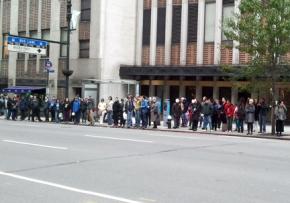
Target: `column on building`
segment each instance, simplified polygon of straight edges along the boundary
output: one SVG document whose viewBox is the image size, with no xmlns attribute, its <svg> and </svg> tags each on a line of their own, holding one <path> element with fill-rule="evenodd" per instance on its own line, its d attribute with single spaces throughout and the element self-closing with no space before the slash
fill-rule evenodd
<svg viewBox="0 0 290 203">
<path fill-rule="evenodd" d="M 136 65 L 141 66 L 142 64 L 142 48 L 143 30 L 143 14 L 144 4 L 144 0 L 137 0 L 137 28 L 136 45 Z"/>
<path fill-rule="evenodd" d="M 223 0 L 218 0 L 220 1 L 216 1 L 216 10 L 215 27 L 215 34 L 214 51 L 214 64 L 220 64 L 221 56 L 221 47 L 222 29 L 222 18 L 223 4 Z"/>
<path fill-rule="evenodd" d="M 18 54 L 15 52 L 10 52 L 9 55 L 8 75 L 8 86 L 15 86 L 16 84 L 16 74 L 17 58 Z M 17 0 L 11 0 L 11 6 L 10 25 L 10 34 L 14 35 L 18 35 L 18 13 L 19 1 Z"/>
<path fill-rule="evenodd" d="M 165 102 L 165 99 L 170 99 L 170 87 L 168 83 L 169 79 L 169 76 L 165 76 L 164 79 L 164 90 L 163 99 Z"/>
<path fill-rule="evenodd" d="M 155 86 L 153 84 L 154 77 L 150 76 L 149 81 L 149 96 L 151 97 L 152 96 L 156 96 L 155 93 Z"/>
<path fill-rule="evenodd" d="M 180 54 L 180 64 L 182 65 L 186 65 L 187 42 L 188 30 L 188 0 L 182 0 L 182 9 L 181 26 L 181 37 Z"/>
<path fill-rule="evenodd" d="M 172 31 L 172 20 L 173 4 L 173 0 L 167 0 L 166 3 L 166 22 L 165 39 L 165 65 L 170 65 L 171 57 L 171 49 Z"/>
<path fill-rule="evenodd" d="M 231 91 L 231 101 L 233 104 L 237 104 L 238 100 L 238 88 L 234 86 L 232 86 Z"/>
<path fill-rule="evenodd" d="M 151 26 L 150 46 L 150 65 L 154 66 L 156 63 L 156 57 L 157 39 L 157 26 L 158 8 L 158 1 L 156 0 L 152 0 L 151 11 Z"/>
<path fill-rule="evenodd" d="M 60 45 L 51 43 L 50 46 L 50 58 L 52 62 L 55 72 L 50 74 L 49 77 L 49 86 L 50 92 L 48 93 L 52 96 L 57 96 L 58 86 L 58 68 L 60 52 Z M 61 6 L 60 3 L 62 3 L 58 0 L 51 0 L 51 22 L 50 29 L 51 27 L 50 34 L 50 38 L 54 40 L 55 41 L 60 41 L 61 30 L 60 29 L 60 10 Z"/>
<path fill-rule="evenodd" d="M 185 86 L 183 80 L 184 82 L 185 77 L 181 76 L 180 75 L 179 82 L 179 97 L 185 97 Z"/>
<path fill-rule="evenodd" d="M 26 37 L 30 37 L 30 31 L 29 27 L 30 17 L 29 19 L 30 13 L 30 0 L 27 0 L 26 15 Z M 24 68 L 24 72 L 27 73 L 28 69 L 28 64 L 29 54 L 26 53 L 25 55 Z"/>
<path fill-rule="evenodd" d="M 196 78 L 196 99 L 199 101 L 201 101 L 203 96 L 202 95 L 202 87 L 200 83 L 201 79 L 200 75 L 199 77 L 198 75 Z"/>
<path fill-rule="evenodd" d="M 0 22 L 0 45 L 3 45 L 3 36 L 2 32 L 3 33 L 2 29 L 2 25 L 3 17 L 2 19 L 3 13 L 3 0 L 0 0 L 0 17 L 1 15 Z M 0 49 L 0 59 L 2 59 L 3 51 L 2 46 Z"/>
<path fill-rule="evenodd" d="M 214 77 L 214 81 L 213 92 L 213 99 L 219 99 L 219 88 L 217 84 L 218 80 L 218 77 Z"/>
<path fill-rule="evenodd" d="M 239 46 L 239 42 L 237 41 L 233 41 L 233 56 L 232 63 L 235 64 L 239 64 L 239 50 L 235 47 Z M 240 1 L 242 0 L 235 0 L 234 11 L 234 13 L 239 13 L 239 9 Z"/>
<path fill-rule="evenodd" d="M 42 37 L 41 28 L 41 24 L 42 8 L 42 0 L 39 0 L 38 7 L 38 16 L 37 31 L 37 36 L 40 40 Z M 39 73 L 40 69 L 40 60 L 41 56 L 39 55 L 37 55 L 36 66 L 36 72 Z"/>
<path fill-rule="evenodd" d="M 204 41 L 204 36 L 205 18 L 205 0 L 199 0 L 198 7 L 198 20 L 197 37 L 197 64 L 203 64 L 203 59 Z"/>
</svg>

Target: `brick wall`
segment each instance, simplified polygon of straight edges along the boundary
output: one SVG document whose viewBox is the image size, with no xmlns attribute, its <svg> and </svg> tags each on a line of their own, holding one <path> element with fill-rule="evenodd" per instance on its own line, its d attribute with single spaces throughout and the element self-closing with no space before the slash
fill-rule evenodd
<svg viewBox="0 0 290 203">
<path fill-rule="evenodd" d="M 187 64 L 191 65 L 196 64 L 197 48 L 197 44 L 195 43 L 189 43 L 187 47 Z"/>
<path fill-rule="evenodd" d="M 149 65 L 150 61 L 150 46 L 143 46 L 142 51 L 142 65 Z"/>
<path fill-rule="evenodd" d="M 173 0 L 173 5 L 181 5 L 182 4 L 182 0 Z"/>
<path fill-rule="evenodd" d="M 24 77 L 25 73 L 25 61 L 23 60 L 17 60 L 16 71 L 16 78 L 20 78 L 20 79 Z"/>
<path fill-rule="evenodd" d="M 158 7 L 166 7 L 166 0 L 158 0 Z"/>
<path fill-rule="evenodd" d="M 42 0 L 42 8 L 41 6 L 42 11 L 41 14 L 42 12 L 41 19 L 41 28 L 44 29 L 48 29 L 50 28 L 51 18 L 51 0 Z"/>
<path fill-rule="evenodd" d="M 38 26 L 38 13 L 39 1 L 37 0 L 30 0 L 30 7 L 29 24 L 29 29 L 32 30 L 37 30 Z"/>
<path fill-rule="evenodd" d="M 2 32 L 4 33 L 8 33 L 10 30 L 10 24 L 11 8 L 11 0 L 4 0 L 3 5 L 3 15 L 0 17 L 4 18 L 2 20 Z"/>
<path fill-rule="evenodd" d="M 165 63 L 165 47 L 163 46 L 157 46 L 156 57 L 156 65 L 164 65 Z"/>
<path fill-rule="evenodd" d="M 24 31 L 26 31 L 26 24 L 27 8 L 27 0 L 23 0 L 19 1 L 18 17 L 18 30 L 19 32 Z"/>
<path fill-rule="evenodd" d="M 89 40 L 90 38 L 90 22 L 80 22 L 79 33 L 79 39 L 82 40 Z"/>
<path fill-rule="evenodd" d="M 203 60 L 203 64 L 206 65 L 210 65 L 214 64 L 214 43 L 206 43 L 204 44 L 204 48 L 203 55 L 204 53 Z"/>
<path fill-rule="evenodd" d="M 144 9 L 150 9 L 151 7 L 152 0 L 144 0 Z"/>
<path fill-rule="evenodd" d="M 233 55 L 232 48 L 228 48 L 224 47 L 227 45 L 224 43 L 222 43 L 221 54 L 221 64 L 228 65 L 232 64 L 232 59 Z"/>
<path fill-rule="evenodd" d="M 30 60 L 28 60 L 28 65 L 27 69 L 26 78 L 34 78 L 34 80 L 37 76 L 36 71 L 36 60 L 34 59 Z"/>
<path fill-rule="evenodd" d="M 173 44 L 171 48 L 171 65 L 180 65 L 180 44 Z"/>
<path fill-rule="evenodd" d="M 67 6 L 66 0 L 60 0 L 60 6 L 61 4 L 60 9 L 60 27 L 67 27 L 67 22 L 66 18 L 67 12 L 66 13 L 67 8 L 66 4 Z"/>
<path fill-rule="evenodd" d="M 246 64 L 251 60 L 251 56 L 249 54 L 242 52 L 240 52 L 239 56 L 240 60 L 240 64 Z"/>
<path fill-rule="evenodd" d="M 0 78 L 7 78 L 8 76 L 8 60 L 6 59 L 2 59 L 4 60 L 0 60 Z"/>
</svg>

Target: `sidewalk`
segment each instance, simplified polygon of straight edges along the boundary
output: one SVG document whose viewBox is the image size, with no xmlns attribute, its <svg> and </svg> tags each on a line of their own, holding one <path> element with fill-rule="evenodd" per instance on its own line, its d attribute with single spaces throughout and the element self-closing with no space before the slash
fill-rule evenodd
<svg viewBox="0 0 290 203">
<path fill-rule="evenodd" d="M 161 124 L 157 129 L 153 129 L 152 126 L 144 130 L 151 131 L 159 131 L 171 133 L 177 132 L 180 133 L 188 134 L 192 135 L 197 134 L 202 134 L 216 136 L 225 136 L 240 137 L 253 138 L 270 139 L 285 140 L 289 140 L 290 142 L 290 126 L 285 126 L 284 130 L 285 130 L 284 134 L 281 136 L 274 136 L 270 134 L 271 126 L 267 124 L 267 129 L 266 127 L 268 133 L 264 134 L 259 134 L 256 132 L 253 133 L 253 135 L 249 135 L 245 134 L 247 133 L 246 131 L 243 133 L 239 133 L 235 131 L 231 132 L 223 132 L 219 130 L 215 131 L 209 131 L 198 129 L 198 130 L 194 132 L 191 130 L 189 130 L 189 127 L 181 127 L 177 129 L 168 129 L 168 127 L 163 125 L 162 121 Z M 94 127 L 102 127 L 109 128 L 111 127 L 106 124 L 100 124 L 96 122 L 94 126 L 89 126 L 87 122 L 87 124 L 80 124 L 81 126 Z M 75 125 L 71 122 L 69 123 L 61 123 L 59 124 L 68 125 Z M 0 117 L 0 120 L 6 120 L 2 117 Z M 59 125 L 55 123 L 50 123 L 50 124 L 54 124 Z M 28 123 L 30 121 L 24 120 Z M 136 128 L 130 128 L 133 130 Z M 19 121 L 13 121 L 16 122 L 21 122 Z M 39 122 L 34 122 L 37 123 Z M 233 128 L 234 130 L 234 125 Z"/>
</svg>

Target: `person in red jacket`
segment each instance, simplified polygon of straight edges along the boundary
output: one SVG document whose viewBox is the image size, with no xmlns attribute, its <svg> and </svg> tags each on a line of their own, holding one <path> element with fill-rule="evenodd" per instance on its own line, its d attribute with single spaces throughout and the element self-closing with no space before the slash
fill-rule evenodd
<svg viewBox="0 0 290 203">
<path fill-rule="evenodd" d="M 227 128 L 228 132 L 231 131 L 232 133 L 232 125 L 235 112 L 235 105 L 232 104 L 230 100 L 227 100 L 227 102 L 225 106 L 225 110 L 227 119 Z"/>
</svg>

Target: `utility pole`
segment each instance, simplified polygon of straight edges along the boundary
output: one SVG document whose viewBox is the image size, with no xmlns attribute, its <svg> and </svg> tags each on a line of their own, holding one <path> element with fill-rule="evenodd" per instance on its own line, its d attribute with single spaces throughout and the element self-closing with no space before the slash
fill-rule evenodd
<svg viewBox="0 0 290 203">
<path fill-rule="evenodd" d="M 70 68 L 70 42 L 71 24 L 72 12 L 71 10 L 72 4 L 71 0 L 67 0 L 67 52 L 66 65 L 66 69 L 65 69 L 62 71 L 66 78 L 65 87 L 65 97 L 68 98 L 69 98 L 69 78 L 73 73 L 72 69 L 71 71 Z"/>
</svg>

